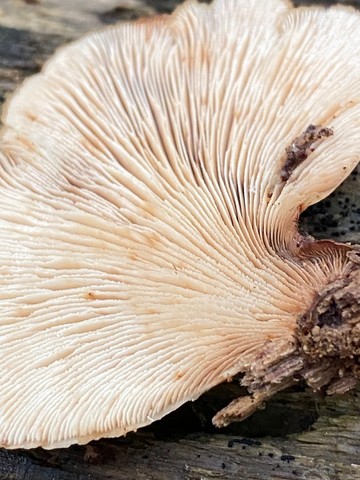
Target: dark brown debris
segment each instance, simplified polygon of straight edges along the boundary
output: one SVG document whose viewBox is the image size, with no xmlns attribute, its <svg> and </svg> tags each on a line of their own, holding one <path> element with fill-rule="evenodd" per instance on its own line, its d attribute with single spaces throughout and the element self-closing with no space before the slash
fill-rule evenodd
<svg viewBox="0 0 360 480">
<path fill-rule="evenodd" d="M 281 180 L 286 181 L 289 179 L 293 172 L 316 148 L 318 141 L 333 135 L 333 129 L 326 127 L 317 126 L 312 124 L 311 123 L 303 133 L 292 141 L 291 145 L 286 148 L 286 158 L 281 173 Z"/>
</svg>

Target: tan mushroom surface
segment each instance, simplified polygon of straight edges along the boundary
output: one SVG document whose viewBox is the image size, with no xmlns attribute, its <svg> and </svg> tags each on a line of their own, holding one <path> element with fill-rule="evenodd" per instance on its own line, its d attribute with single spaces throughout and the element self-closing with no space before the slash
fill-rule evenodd
<svg viewBox="0 0 360 480">
<path fill-rule="evenodd" d="M 295 9 L 284 0 L 216 0 L 210 5 L 189 1 L 170 15 L 119 25 L 90 35 L 59 51 L 40 73 L 24 83 L 5 106 L 0 144 L 1 167 L 0 172 L 0 445 L 10 448 L 62 447 L 102 437 L 119 436 L 150 423 L 241 371 L 248 372 L 244 381 L 255 394 L 242 400 L 235 417 L 248 415 L 262 398 L 304 376 L 315 389 L 329 384 L 337 392 L 339 377 L 350 378 L 343 390 L 350 388 L 356 377 L 352 365 L 342 363 L 317 384 L 312 373 L 317 364 L 309 366 L 298 343 L 299 318 L 307 313 L 325 290 L 359 273 L 356 247 L 315 240 L 297 233 L 297 222 L 300 212 L 330 194 L 350 173 L 360 160 L 360 14 L 347 7 Z M 270 377 L 250 372 L 260 362 Z M 214 421 L 219 425 L 228 423 L 226 413 Z M 359 353 L 356 349 L 346 353 L 347 359 Z M 266 367 L 279 364 L 279 371 Z"/>
</svg>

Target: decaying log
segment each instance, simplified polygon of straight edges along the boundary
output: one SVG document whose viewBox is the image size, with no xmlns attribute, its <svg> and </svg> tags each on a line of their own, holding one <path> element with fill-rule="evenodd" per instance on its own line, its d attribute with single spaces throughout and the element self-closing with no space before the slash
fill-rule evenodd
<svg viewBox="0 0 360 480">
<path fill-rule="evenodd" d="M 279 394 L 269 402 L 266 409 L 255 414 L 245 422 L 231 425 L 225 429 L 216 430 L 210 425 L 213 414 L 241 393 L 241 388 L 235 383 L 220 386 L 205 395 L 192 405 L 188 404 L 154 425 L 124 438 L 94 442 L 87 446 L 75 446 L 65 450 L 0 451 L 0 480 L 65 480 L 136 479 L 153 480 L 262 479 L 353 480 L 360 479 L 360 394 L 355 392 L 341 396 L 322 397 L 315 395 L 300 385 L 290 391 Z M 120 20 L 172 10 L 179 0 L 0 0 L 0 103 L 6 98 L 25 77 L 36 72 L 55 49 L 88 31 Z M 360 168 L 330 197 L 309 209 L 302 217 L 302 228 L 316 237 L 360 243 Z M 360 0 L 346 3 L 360 6 Z"/>
</svg>

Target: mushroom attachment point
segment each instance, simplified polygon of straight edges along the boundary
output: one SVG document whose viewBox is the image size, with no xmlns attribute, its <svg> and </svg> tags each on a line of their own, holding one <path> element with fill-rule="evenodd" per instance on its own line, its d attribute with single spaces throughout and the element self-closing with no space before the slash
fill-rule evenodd
<svg viewBox="0 0 360 480">
<path fill-rule="evenodd" d="M 0 143 L 0 343 L 0 445 L 10 448 L 57 447 L 125 434 L 148 424 L 241 372 L 250 395 L 236 400 L 213 419 L 218 426 L 246 417 L 272 394 L 303 378 L 315 390 L 324 389 L 329 393 L 348 391 L 358 381 L 360 348 L 359 317 L 359 249 L 355 246 L 317 240 L 299 233 L 297 224 L 300 212 L 329 195 L 349 174 L 360 159 L 360 14 L 351 8 L 294 8 L 285 0 L 216 0 L 209 5 L 189 0 L 172 15 L 118 25 L 88 36 L 60 50 L 39 74 L 26 81 L 5 105 Z"/>
</svg>

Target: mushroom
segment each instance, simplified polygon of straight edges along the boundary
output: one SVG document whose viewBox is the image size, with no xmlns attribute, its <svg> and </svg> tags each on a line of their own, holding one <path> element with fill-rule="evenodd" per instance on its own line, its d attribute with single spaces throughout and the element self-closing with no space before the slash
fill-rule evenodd
<svg viewBox="0 0 360 480">
<path fill-rule="evenodd" d="M 5 106 L 1 136 L 0 209 L 0 444 L 6 448 L 63 447 L 104 437 L 120 436 L 149 424 L 242 371 L 250 396 L 237 399 L 213 419 L 220 426 L 248 415 L 275 392 L 303 378 L 315 389 L 342 392 L 353 387 L 359 376 L 360 337 L 359 326 L 360 250 L 355 246 L 314 239 L 298 232 L 297 223 L 301 211 L 329 195 L 350 173 L 360 159 L 360 14 L 351 8 L 294 8 L 284 0 L 216 0 L 209 6 L 189 0 L 172 15 L 123 24 L 91 34 L 58 52 L 39 74 L 26 81 Z"/>
</svg>

